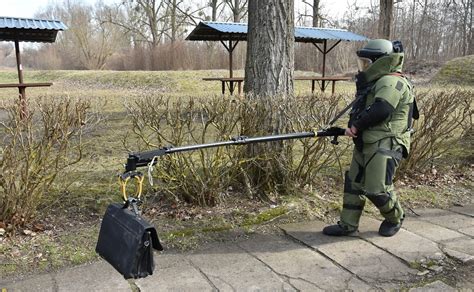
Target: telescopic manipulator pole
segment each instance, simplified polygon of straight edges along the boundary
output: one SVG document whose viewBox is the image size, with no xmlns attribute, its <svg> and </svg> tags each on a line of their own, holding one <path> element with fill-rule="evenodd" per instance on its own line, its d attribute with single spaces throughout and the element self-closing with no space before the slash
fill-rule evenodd
<svg viewBox="0 0 474 292">
<path fill-rule="evenodd" d="M 177 147 L 166 147 L 155 150 L 134 153 L 130 153 L 125 166 L 125 173 L 134 171 L 138 167 L 148 166 L 151 162 L 156 163 L 155 157 L 161 156 L 174 153 L 191 151 L 200 149 L 211 148 L 234 145 L 242 145 L 267 142 L 315 137 L 333 137 L 332 143 L 337 145 L 337 137 L 344 135 L 345 129 L 336 127 L 332 127 L 325 130 L 317 131 L 301 132 L 267 136 L 255 137 L 251 137 L 241 136 L 235 137 L 228 141 L 216 142 L 212 143 L 192 145 Z"/>
<path fill-rule="evenodd" d="M 139 167 L 149 166 L 149 175 L 151 176 L 150 171 L 152 166 L 157 163 L 156 158 L 165 155 L 174 153 L 191 151 L 200 149 L 211 148 L 234 145 L 242 145 L 267 142 L 306 138 L 315 137 L 333 137 L 330 143 L 338 144 L 337 137 L 345 134 L 345 129 L 336 127 L 332 127 L 327 129 L 318 131 L 301 132 L 267 136 L 255 137 L 238 136 L 226 141 L 203 144 L 192 145 L 177 147 L 166 147 L 155 150 L 142 152 L 130 153 L 125 166 L 125 172 L 119 176 L 120 187 L 125 204 L 124 206 L 132 205 L 137 212 L 137 205 L 140 201 L 140 197 L 143 189 L 143 183 L 144 177 L 142 173 L 136 170 Z M 135 179 L 137 184 L 135 197 L 128 196 L 126 190 L 129 179 Z"/>
</svg>

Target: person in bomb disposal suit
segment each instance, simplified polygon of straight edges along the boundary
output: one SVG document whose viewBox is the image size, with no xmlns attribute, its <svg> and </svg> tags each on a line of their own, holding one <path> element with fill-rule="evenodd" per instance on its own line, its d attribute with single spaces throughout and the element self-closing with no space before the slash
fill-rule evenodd
<svg viewBox="0 0 474 292">
<path fill-rule="evenodd" d="M 401 227 L 404 217 L 404 211 L 395 192 L 393 184 L 393 178 L 402 158 L 406 158 L 409 153 L 412 118 L 418 118 L 418 112 L 412 90 L 412 85 L 401 73 L 404 57 L 403 48 L 401 42 L 397 41 L 392 42 L 384 39 L 375 39 L 368 42 L 366 46 L 357 52 L 359 72 L 356 76 L 356 98 L 351 111 L 346 135 L 352 137 L 355 145 L 350 169 L 345 173 L 343 207 L 338 224 L 325 227 L 322 232 L 327 235 L 336 236 L 352 235 L 357 232 L 360 217 L 367 199 L 371 201 L 379 210 L 385 219 L 379 229 L 379 234 L 383 236 L 394 236 Z"/>
</svg>

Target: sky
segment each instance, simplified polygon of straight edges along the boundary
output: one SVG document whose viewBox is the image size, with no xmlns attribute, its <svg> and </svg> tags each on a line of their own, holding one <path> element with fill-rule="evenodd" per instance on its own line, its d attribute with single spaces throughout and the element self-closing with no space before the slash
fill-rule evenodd
<svg viewBox="0 0 474 292">
<path fill-rule="evenodd" d="M 34 17 L 35 12 L 55 0 L 0 0 L 0 16 L 21 17 L 30 18 Z M 356 2 L 362 5 L 371 1 L 369 0 L 321 0 L 322 5 L 324 6 L 324 10 L 333 17 L 341 17 L 343 13 L 347 6 L 348 1 L 351 3 Z M 97 0 L 81 0 L 84 2 L 91 4 L 97 2 Z M 104 3 L 111 3 L 118 2 L 121 0 L 105 0 Z"/>
<path fill-rule="evenodd" d="M 21 17 L 29 18 L 33 17 L 35 12 L 42 6 L 46 6 L 49 0 L 0 0 L 0 16 Z"/>
<path fill-rule="evenodd" d="M 33 18 L 35 13 L 39 11 L 43 7 L 47 6 L 49 2 L 50 3 L 54 3 L 58 1 L 51 0 L 0 0 L 0 16 L 20 17 L 27 18 Z M 97 2 L 97 0 L 82 0 L 82 2 L 91 4 Z M 113 0 L 106 0 L 105 3 L 109 3 L 118 2 Z"/>
</svg>

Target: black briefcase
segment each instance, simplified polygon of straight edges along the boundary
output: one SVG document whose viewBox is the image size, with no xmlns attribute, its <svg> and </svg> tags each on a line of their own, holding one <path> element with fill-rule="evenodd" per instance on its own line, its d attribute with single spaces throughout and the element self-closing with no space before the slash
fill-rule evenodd
<svg viewBox="0 0 474 292">
<path fill-rule="evenodd" d="M 128 204 L 124 205 L 114 203 L 108 206 L 101 225 L 99 236 L 96 248 L 96 252 L 109 263 L 121 274 L 126 278 L 141 278 L 152 274 L 154 269 L 153 252 L 152 248 L 158 250 L 163 250 L 154 227 L 139 215 L 137 210 L 134 212 L 128 209 Z"/>
</svg>

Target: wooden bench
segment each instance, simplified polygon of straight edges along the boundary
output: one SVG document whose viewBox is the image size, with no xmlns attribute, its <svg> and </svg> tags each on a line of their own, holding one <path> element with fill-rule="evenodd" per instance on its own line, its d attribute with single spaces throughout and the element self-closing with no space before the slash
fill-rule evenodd
<svg viewBox="0 0 474 292">
<path fill-rule="evenodd" d="M 0 88 L 24 88 L 22 89 L 29 87 L 48 87 L 52 85 L 52 83 L 17 83 L 13 84 L 13 83 L 11 84 L 0 84 Z"/>
<path fill-rule="evenodd" d="M 319 88 L 320 88 L 323 93 L 331 81 L 332 83 L 332 94 L 336 93 L 335 92 L 335 83 L 338 81 L 348 81 L 352 79 L 351 77 L 336 76 L 330 77 L 326 77 L 306 76 L 303 76 L 299 77 L 295 77 L 294 80 L 306 80 L 311 81 L 311 92 L 314 93 L 315 89 L 315 83 L 318 82 Z"/>
<path fill-rule="evenodd" d="M 221 86 L 222 94 L 225 94 L 226 84 L 232 96 L 235 89 L 235 85 L 237 85 L 238 90 L 238 94 L 240 95 L 242 91 L 242 84 L 245 78 L 241 77 L 231 77 L 233 78 L 227 77 L 228 78 L 222 77 L 211 77 L 207 78 L 203 78 L 204 81 L 219 81 L 221 82 Z"/>
<path fill-rule="evenodd" d="M 11 83 L 9 84 L 0 84 L 0 88 L 18 88 L 19 92 L 20 102 L 21 117 L 23 118 L 27 115 L 26 96 L 26 88 L 29 87 L 48 87 L 52 85 L 52 83 Z"/>
<path fill-rule="evenodd" d="M 328 77 L 309 76 L 303 76 L 299 77 L 295 77 L 294 80 L 307 81 L 311 81 L 311 92 L 314 93 L 315 89 L 315 84 L 317 82 L 322 92 L 324 92 L 328 85 L 332 82 L 332 94 L 336 93 L 335 92 L 335 85 L 337 81 L 349 81 L 353 78 L 349 77 L 339 76 Z M 229 90 L 232 96 L 235 89 L 236 84 L 238 89 L 238 94 L 241 94 L 242 90 L 242 84 L 245 78 L 241 77 L 231 77 L 233 78 L 225 77 L 209 77 L 201 79 L 207 81 L 221 81 L 221 86 L 222 94 L 225 94 L 226 86 Z"/>
</svg>

